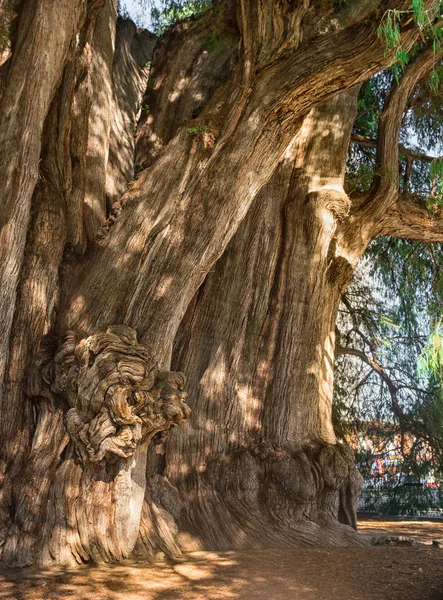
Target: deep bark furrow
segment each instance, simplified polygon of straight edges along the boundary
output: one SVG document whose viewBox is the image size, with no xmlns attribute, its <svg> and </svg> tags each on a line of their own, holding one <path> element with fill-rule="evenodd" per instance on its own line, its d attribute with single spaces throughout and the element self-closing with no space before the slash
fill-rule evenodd
<svg viewBox="0 0 443 600">
<path fill-rule="evenodd" d="M 134 177 L 134 164 L 135 136 L 138 116 L 143 95 L 145 91 L 149 73 L 149 67 L 157 37 L 145 30 L 137 30 L 136 26 L 130 21 L 119 18 L 117 24 L 116 46 L 113 59 L 112 82 L 113 89 L 112 116 L 110 124 L 109 155 L 107 164 L 106 187 L 107 207 L 109 211 L 114 203 L 118 201 L 125 190 L 128 182 Z"/>
<path fill-rule="evenodd" d="M 88 70 L 88 75 L 91 80 L 91 107 L 89 111 L 87 144 L 85 170 L 86 175 L 83 205 L 86 238 L 90 241 L 95 239 L 96 234 L 107 218 L 106 187 L 106 176 L 109 151 L 111 120 L 110 116 L 113 106 L 113 62 L 115 43 L 117 8 L 117 0 L 107 0 L 104 6 L 98 15 L 91 44 L 91 64 Z"/>
<path fill-rule="evenodd" d="M 0 202 L 1 209 L 0 262 L 2 266 L 0 285 L 0 378 L 3 379 L 8 353 L 9 338 L 15 306 L 15 296 L 23 258 L 30 213 L 32 195 L 39 176 L 38 168 L 44 122 L 62 75 L 63 68 L 68 58 L 68 53 L 85 12 L 85 2 L 81 0 L 63 0 L 55 2 L 27 2 L 23 5 L 17 41 L 0 107 L 0 179 L 2 183 Z"/>
</svg>

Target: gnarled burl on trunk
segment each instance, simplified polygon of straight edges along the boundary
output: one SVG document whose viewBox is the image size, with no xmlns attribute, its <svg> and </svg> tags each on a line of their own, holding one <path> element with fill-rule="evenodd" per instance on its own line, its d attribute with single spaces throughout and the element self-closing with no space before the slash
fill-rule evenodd
<svg viewBox="0 0 443 600">
<path fill-rule="evenodd" d="M 22 563 L 49 561 L 53 559 L 69 564 L 74 556 L 77 563 L 83 560 L 110 561 L 128 557 L 137 540 L 140 523 L 139 516 L 145 494 L 147 449 L 154 436 L 182 423 L 190 414 L 184 390 L 185 378 L 182 373 L 160 371 L 154 366 L 148 349 L 138 343 L 135 331 L 126 325 L 114 325 L 104 332 L 87 337 L 69 331 L 61 344 L 54 348 L 48 344 L 35 360 L 30 372 L 28 391 L 40 405 L 40 413 L 35 435 L 41 447 L 32 452 L 24 473 L 21 502 L 16 511 L 16 527 L 12 527 L 3 551 L 5 560 L 12 563 L 19 548 Z M 54 448 L 43 450 L 49 438 L 55 440 L 57 461 L 53 461 Z M 56 438 L 51 428 L 61 424 L 65 433 Z M 36 514 L 44 525 L 40 530 L 35 527 Z M 29 515 L 29 501 L 32 501 L 33 515 Z"/>
</svg>

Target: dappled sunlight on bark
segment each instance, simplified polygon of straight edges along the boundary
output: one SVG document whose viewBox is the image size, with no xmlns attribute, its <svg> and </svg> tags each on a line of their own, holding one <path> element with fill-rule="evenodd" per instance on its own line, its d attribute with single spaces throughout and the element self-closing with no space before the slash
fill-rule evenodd
<svg viewBox="0 0 443 600">
<path fill-rule="evenodd" d="M 335 443 L 331 420 L 335 318 L 340 297 L 371 237 L 379 232 L 364 216 L 380 215 L 397 194 L 382 176 L 375 194 L 356 207 L 343 189 L 344 169 L 360 83 L 392 62 L 395 53 L 379 40 L 377 4 L 319 12 L 320 2 L 287 2 L 236 0 L 214 3 L 213 9 L 169 28 L 159 40 L 124 20 L 115 20 L 117 0 L 23 0 L 8 51 L 14 55 L 1 68 L 0 174 L 2 179 L 0 322 L 1 436 L 5 441 L 1 454 L 0 549 L 6 562 L 22 565 L 40 561 L 68 564 L 137 558 L 179 557 L 184 538 L 203 549 L 366 545 L 354 530 L 356 500 L 361 484 L 349 447 Z M 407 69 L 389 103 L 398 109 L 430 62 L 429 50 Z M 177 566 L 173 575 L 190 583 L 211 581 L 214 566 L 201 566 L 198 556 L 191 565 Z M 420 31 L 402 16 L 398 33 L 406 51 L 419 39 Z M 183 370 L 188 376 L 192 421 L 169 436 L 166 432 L 189 417 Z M 386 142 L 397 132 L 396 125 L 381 127 Z M 244 593 L 244 579 L 232 593 Z"/>
</svg>

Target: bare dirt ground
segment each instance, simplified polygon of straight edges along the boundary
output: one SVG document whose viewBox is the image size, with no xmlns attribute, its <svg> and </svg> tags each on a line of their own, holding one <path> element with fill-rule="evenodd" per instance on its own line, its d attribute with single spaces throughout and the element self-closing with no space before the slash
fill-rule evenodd
<svg viewBox="0 0 443 600">
<path fill-rule="evenodd" d="M 413 537 L 421 543 L 420 547 L 373 546 L 366 548 L 264 550 L 252 552 L 197 552 L 186 555 L 183 561 L 175 564 L 161 562 L 151 565 L 129 562 L 115 566 L 98 566 L 84 567 L 76 570 L 40 567 L 21 569 L 0 568 L 0 600 L 220 600 L 443 600 L 443 550 L 431 545 L 433 539 L 443 539 L 443 523 L 407 521 L 364 520 L 359 523 L 363 535 L 370 537 L 377 535 L 401 535 Z"/>
</svg>

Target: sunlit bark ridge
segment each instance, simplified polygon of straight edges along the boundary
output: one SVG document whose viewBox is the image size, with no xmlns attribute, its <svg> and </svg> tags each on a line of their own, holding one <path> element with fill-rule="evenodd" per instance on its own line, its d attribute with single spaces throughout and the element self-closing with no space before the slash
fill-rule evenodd
<svg viewBox="0 0 443 600">
<path fill-rule="evenodd" d="M 204 15 L 176 24 L 154 46 L 154 37 L 117 18 L 115 0 L 48 2 L 28 0 L 7 5 L 8 40 L 0 68 L 0 193 L 2 228 L 0 235 L 0 299 L 1 455 L 0 542 L 3 559 L 11 564 L 121 560 L 131 554 L 152 557 L 159 549 L 173 556 L 185 547 L 258 547 L 262 545 L 363 543 L 354 531 L 356 502 L 361 481 L 348 448 L 336 442 L 331 423 L 335 317 L 339 299 L 371 238 L 392 226 L 399 202 L 397 179 L 384 176 L 397 168 L 399 127 L 407 96 L 436 60 L 426 49 L 411 64 L 386 103 L 378 143 L 379 177 L 366 198 L 349 199 L 342 186 L 359 84 L 392 62 L 394 50 L 387 51 L 376 30 L 387 9 L 409 9 L 409 1 L 364 2 L 336 14 L 332 2 L 255 0 L 226 0 Z M 407 11 L 400 22 L 401 46 L 407 51 L 420 35 Z M 182 370 L 187 375 L 192 417 L 184 400 Z M 166 441 L 162 433 L 180 423 Z"/>
</svg>

